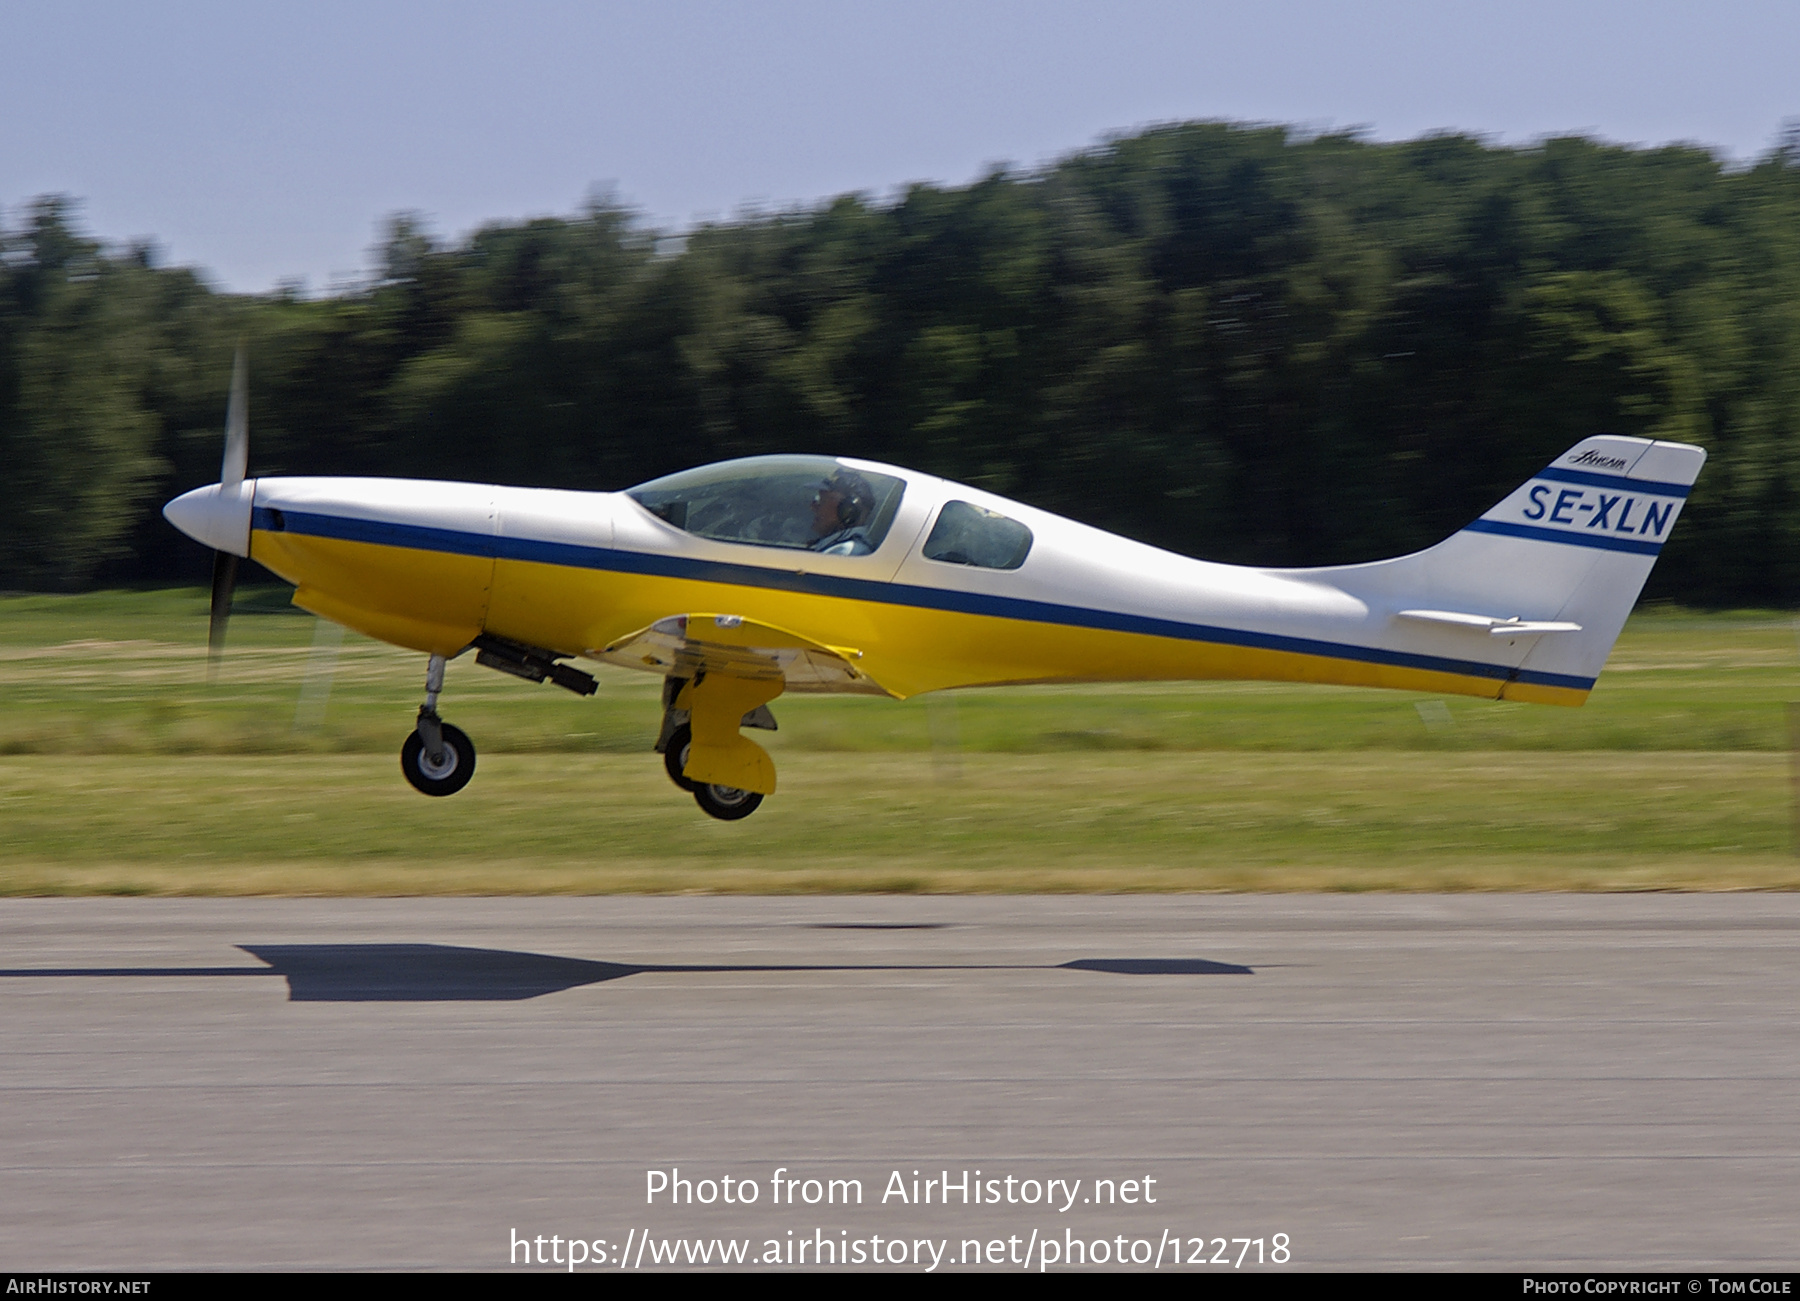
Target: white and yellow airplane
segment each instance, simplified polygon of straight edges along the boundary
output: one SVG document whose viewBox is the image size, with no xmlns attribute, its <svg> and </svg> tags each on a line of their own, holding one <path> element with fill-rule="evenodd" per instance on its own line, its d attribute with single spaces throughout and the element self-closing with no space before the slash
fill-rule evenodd
<svg viewBox="0 0 1800 1301">
<path fill-rule="evenodd" d="M 715 818 L 744 818 L 777 786 L 773 760 L 739 729 L 775 727 L 766 705 L 784 692 L 853 692 L 902 698 L 947 688 L 1015 683 L 1201 679 L 1256 679 L 1361 685 L 1568 705 L 1585 701 L 1706 458 L 1698 446 L 1603 434 L 1582 441 L 1454 536 L 1420 553 L 1368 564 L 1295 570 L 1230 566 L 1180 556 L 933 476 L 872 462 L 810 455 L 759 456 L 687 470 L 621 492 L 597 493 L 384 478 L 249 477 L 242 358 L 233 385 L 221 482 L 183 494 L 164 508 L 173 525 L 216 551 L 212 645 L 218 652 L 238 557 L 249 557 L 295 585 L 294 604 L 359 632 L 428 655 L 425 701 L 401 754 L 406 779 L 430 796 L 460 791 L 475 770 L 475 747 L 437 712 L 446 661 L 474 648 L 478 664 L 589 695 L 596 679 L 565 661 L 587 659 L 662 675 L 664 718 L 656 744 L 672 778 Z"/>
</svg>

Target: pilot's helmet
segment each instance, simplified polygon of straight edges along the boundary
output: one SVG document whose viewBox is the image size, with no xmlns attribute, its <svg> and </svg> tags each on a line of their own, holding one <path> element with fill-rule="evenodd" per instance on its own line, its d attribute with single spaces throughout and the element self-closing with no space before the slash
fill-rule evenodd
<svg viewBox="0 0 1800 1301">
<path fill-rule="evenodd" d="M 874 490 L 867 480 L 854 470 L 839 466 L 820 485 L 820 492 L 836 492 L 840 498 L 837 512 L 839 528 L 853 528 L 867 524 L 872 516 L 875 504 Z"/>
</svg>

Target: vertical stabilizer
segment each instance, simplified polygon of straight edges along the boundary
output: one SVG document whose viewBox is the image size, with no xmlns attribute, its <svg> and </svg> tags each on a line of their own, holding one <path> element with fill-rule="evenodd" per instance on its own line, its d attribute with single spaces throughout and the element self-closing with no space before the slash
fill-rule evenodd
<svg viewBox="0 0 1800 1301">
<path fill-rule="evenodd" d="M 1704 464 L 1706 452 L 1697 446 L 1603 434 L 1581 441 L 1460 532 L 1424 552 L 1375 565 L 1346 567 L 1333 573 L 1337 585 L 1388 612 L 1393 630 L 1421 652 L 1508 663 L 1511 674 L 1495 693 L 1502 698 L 1579 704 L 1600 672 Z"/>
</svg>

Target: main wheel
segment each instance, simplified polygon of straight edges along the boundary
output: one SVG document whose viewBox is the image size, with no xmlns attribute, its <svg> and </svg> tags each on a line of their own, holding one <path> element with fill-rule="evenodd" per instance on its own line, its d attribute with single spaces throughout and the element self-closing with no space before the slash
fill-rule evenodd
<svg viewBox="0 0 1800 1301">
<path fill-rule="evenodd" d="M 714 818 L 725 820 L 737 820 L 747 817 L 758 808 L 764 798 L 762 794 L 730 787 L 710 784 L 696 784 L 693 791 L 694 796 L 701 809 Z"/>
<path fill-rule="evenodd" d="M 682 723 L 671 735 L 663 755 L 666 770 L 670 778 L 680 789 L 692 793 L 698 789 L 697 784 L 684 776 L 683 771 L 687 762 L 691 740 L 691 726 Z"/>
<path fill-rule="evenodd" d="M 441 723 L 444 750 L 441 762 L 434 763 L 426 752 L 424 741 L 416 730 L 404 742 L 401 754 L 401 768 L 408 781 L 420 792 L 432 796 L 447 796 L 457 792 L 467 785 L 475 770 L 476 754 L 472 742 L 458 727 Z"/>
</svg>

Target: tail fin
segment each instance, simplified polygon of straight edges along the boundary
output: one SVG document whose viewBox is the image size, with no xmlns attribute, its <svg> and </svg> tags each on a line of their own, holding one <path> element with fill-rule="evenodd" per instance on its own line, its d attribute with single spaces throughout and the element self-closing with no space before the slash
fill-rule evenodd
<svg viewBox="0 0 1800 1301">
<path fill-rule="evenodd" d="M 1389 611 L 1404 644 L 1423 653 L 1503 662 L 1511 671 L 1495 692 L 1499 698 L 1579 705 L 1594 684 L 1705 461 L 1704 449 L 1684 444 L 1602 434 L 1580 442 L 1467 527 L 1433 548 L 1400 559 L 1337 571 L 1338 585 Z"/>
</svg>

